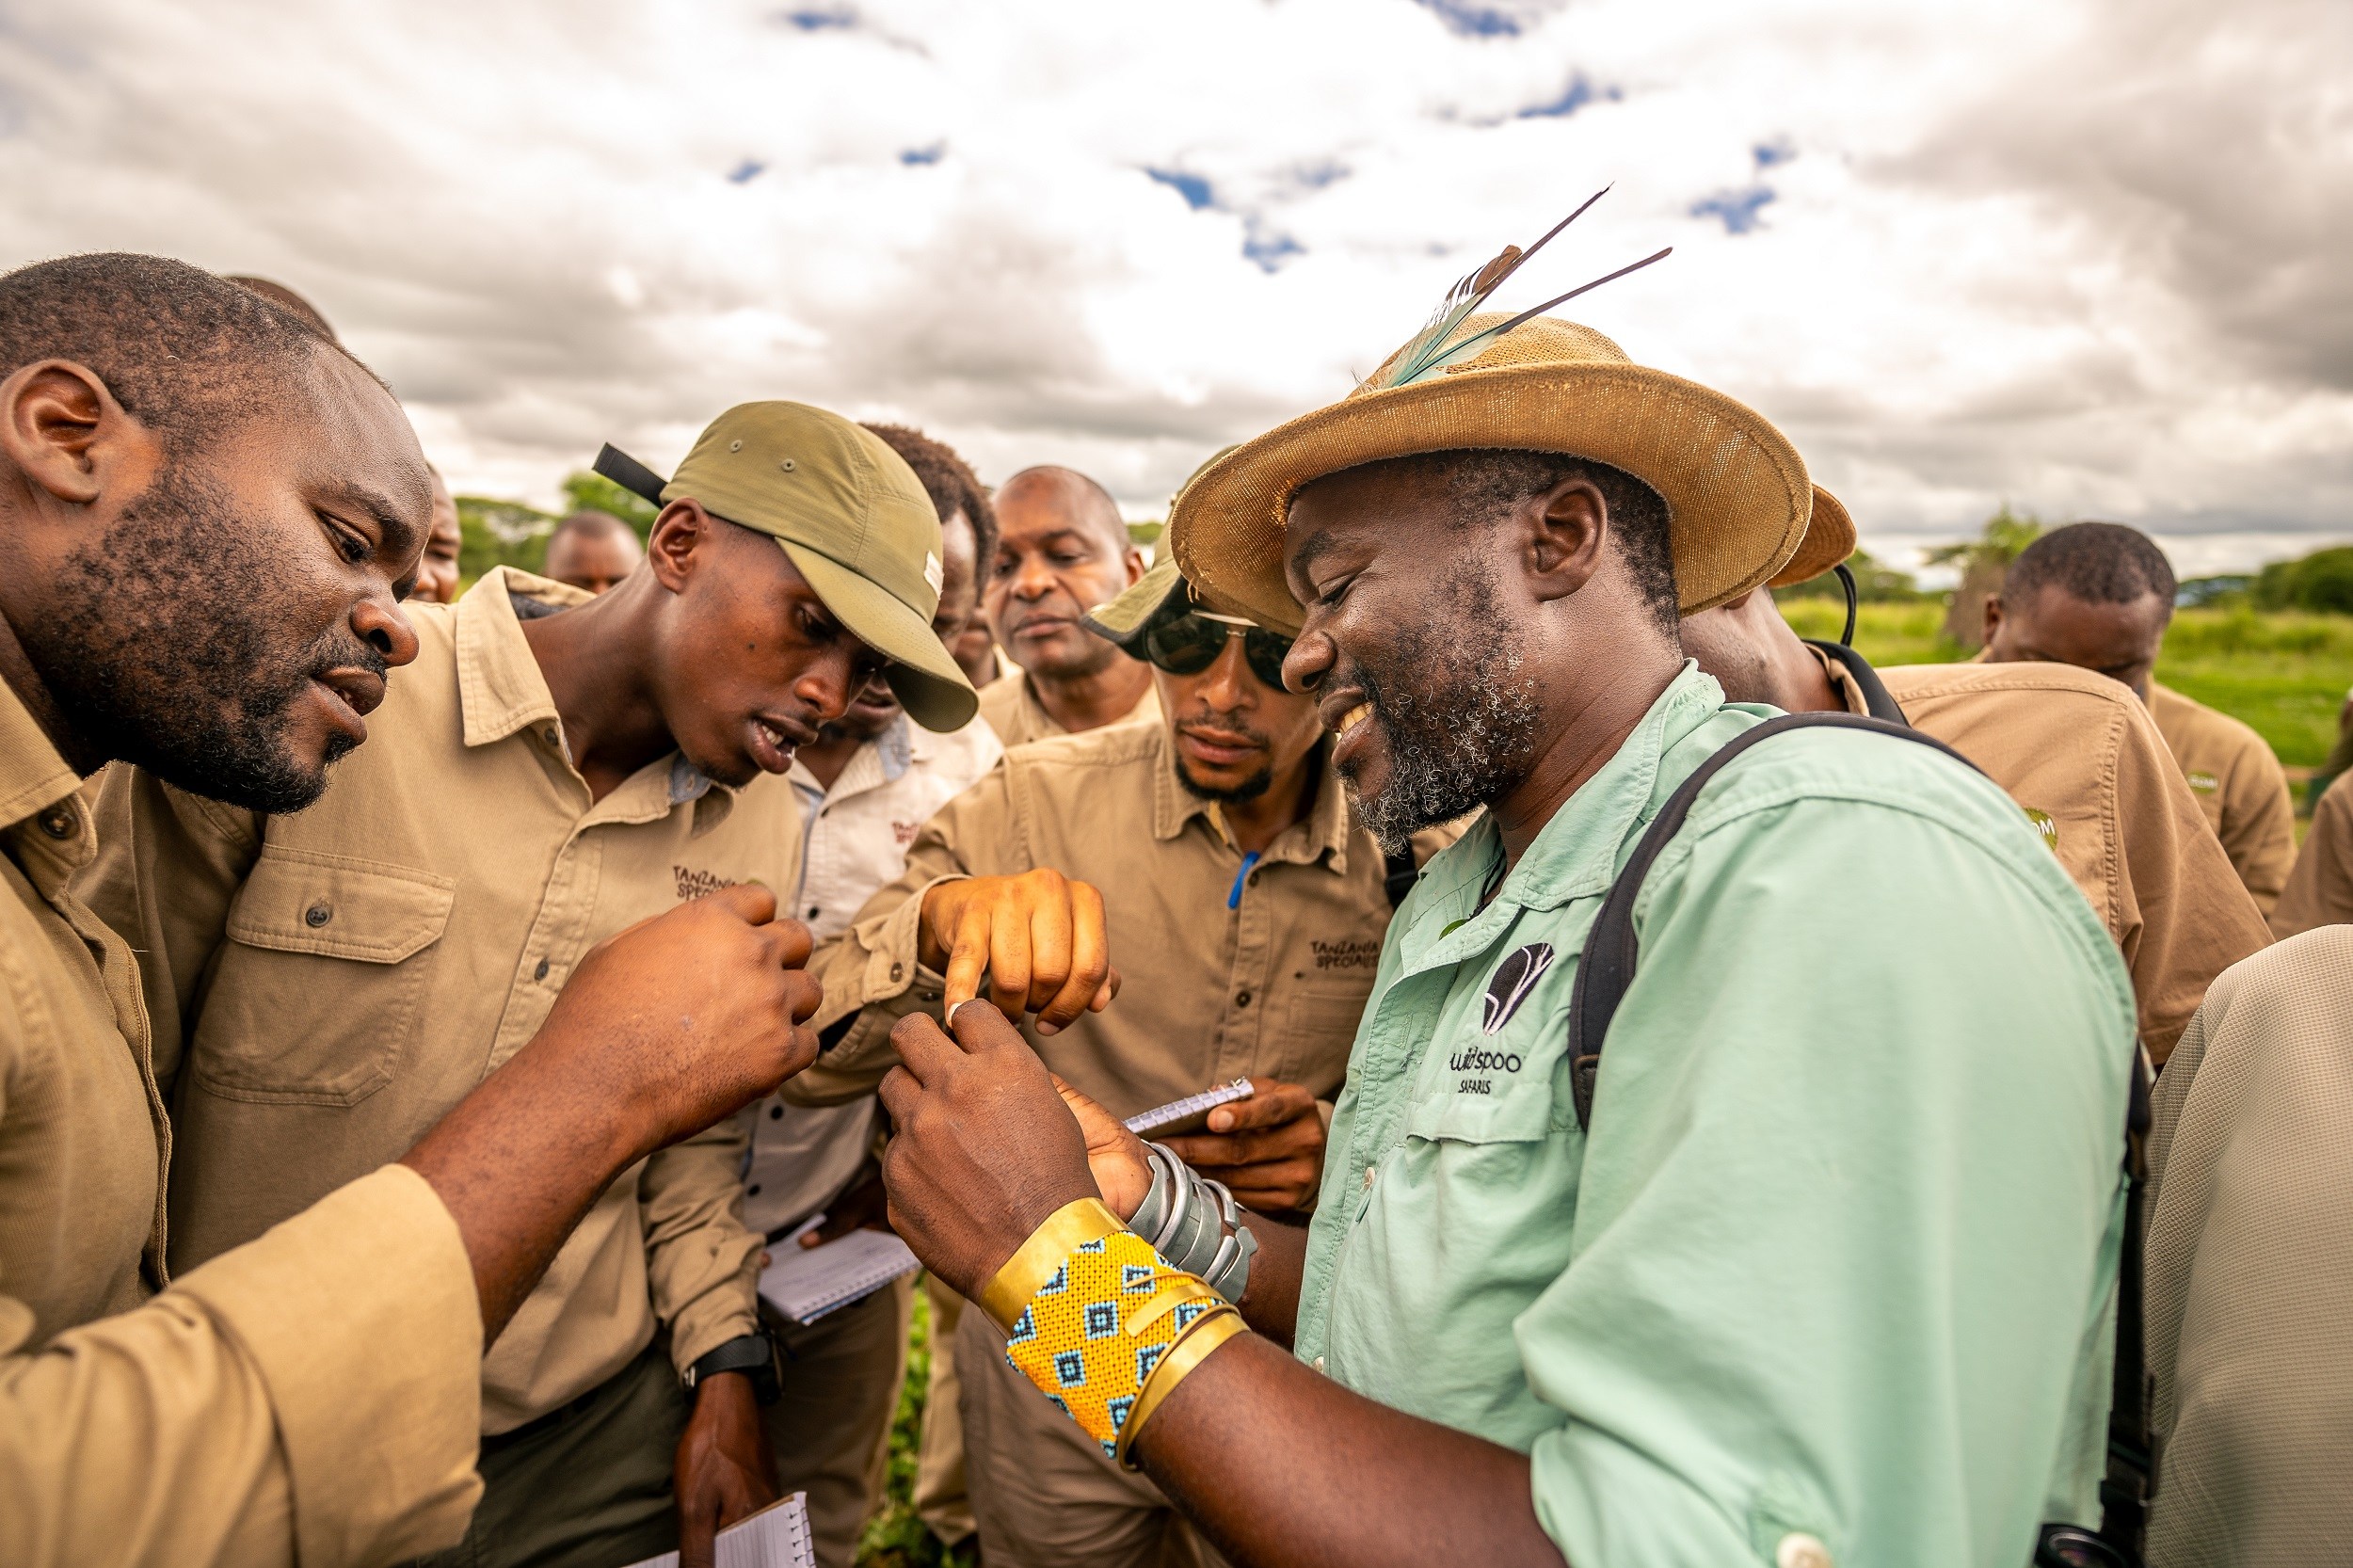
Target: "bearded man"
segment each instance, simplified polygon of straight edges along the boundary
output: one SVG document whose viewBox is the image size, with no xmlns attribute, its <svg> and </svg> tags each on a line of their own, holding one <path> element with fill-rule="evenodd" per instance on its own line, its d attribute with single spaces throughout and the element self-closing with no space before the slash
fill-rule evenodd
<svg viewBox="0 0 2353 1568">
<path fill-rule="evenodd" d="M 1480 818 L 1425 870 L 1386 935 L 1332 1126 L 1320 1199 L 1308 1228 L 1246 1211 L 1048 1074 L 998 1009 L 951 1001 L 952 1039 L 926 1017 L 904 1021 L 882 1096 L 899 1131 L 884 1161 L 894 1224 L 915 1251 L 998 1321 L 1040 1405 L 1145 1475 L 1229 1557 L 1247 1563 L 1716 1563 L 2027 1562 L 2043 1527 L 2093 1518 L 2124 1185 L 2120 1157 L 2134 1046 L 2133 997 L 2113 946 L 2035 831 L 1993 784 L 1927 743 L 1828 725 L 1768 734 L 1678 800 L 1678 786 L 1770 712 L 1734 705 L 1681 655 L 1677 619 L 1768 581 L 1805 535 L 1812 489 L 1797 452 L 1762 416 L 1705 387 L 1635 364 L 1601 333 L 1558 322 L 1470 315 L 1430 355 L 1213 460 L 1176 499 L 1172 547 L 1206 595 L 1295 639 L 1282 673 L 1332 731 L 1332 762 L 1385 840 L 1476 808 Z M 1571 1060 L 1571 1017 L 1604 899 L 1655 821 L 1671 829 L 1631 899 L 1616 1009 Z"/>
</svg>

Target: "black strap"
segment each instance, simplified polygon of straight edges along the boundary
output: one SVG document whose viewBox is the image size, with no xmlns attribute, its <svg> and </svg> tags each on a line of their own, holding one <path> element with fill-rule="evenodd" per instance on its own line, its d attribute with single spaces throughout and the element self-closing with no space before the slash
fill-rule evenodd
<svg viewBox="0 0 2353 1568">
<path fill-rule="evenodd" d="M 1410 891 L 1420 873 L 1410 843 L 1405 849 L 1385 855 L 1385 888 L 1389 904 L 1394 909 L 1400 905 Z"/>
<path fill-rule="evenodd" d="M 642 463 L 606 442 L 592 465 L 594 472 L 658 507 L 663 504 L 661 495 L 667 482 Z"/>
<path fill-rule="evenodd" d="M 1598 1060 L 1611 1021 L 1633 978 L 1638 953 L 1631 909 L 1651 866 L 1680 828 L 1694 800 L 1721 769 L 1752 746 L 1794 728 L 1844 728 L 1889 735 L 1933 747 L 1974 769 L 1974 764 L 1941 742 L 1899 725 L 1838 712 L 1782 714 L 1744 731 L 1705 760 L 1680 784 L 1660 809 L 1609 890 L 1589 934 L 1573 987 L 1568 1022 L 1568 1042 L 1575 1108 L 1580 1128 L 1589 1130 Z"/>
<path fill-rule="evenodd" d="M 1846 563 L 1842 561 L 1832 568 L 1841 583 L 1845 600 L 1845 620 L 1840 641 L 1841 645 L 1852 645 L 1857 626 L 1859 594 L 1856 580 Z"/>
<path fill-rule="evenodd" d="M 1825 727 L 1862 729 L 1932 746 L 1975 770 L 1975 764 L 1946 744 L 1899 723 L 1835 712 L 1779 715 L 1740 734 L 1705 760 L 1669 797 L 1612 885 L 1590 931 L 1573 987 L 1567 1028 L 1574 1104 L 1579 1128 L 1590 1131 L 1599 1059 L 1609 1025 L 1634 976 L 1640 947 L 1632 923 L 1632 906 L 1651 866 L 1680 828 L 1696 798 L 1718 773 L 1749 747 L 1789 729 Z M 2126 1214 L 2121 1258 L 2107 1471 L 2101 1487 L 2103 1519 L 2097 1540 L 2114 1554 L 2112 1561 L 2138 1568 L 2148 1496 L 2153 1494 L 2153 1460 L 2147 1427 L 2148 1393 L 2142 1345 L 2140 1231 L 2145 1137 L 2151 1123 L 2149 1081 L 2136 1048 L 2125 1131 Z M 2065 1538 L 2084 1535 L 2073 1527 L 2045 1526 L 2037 1561 L 2094 1563 L 2099 1559 Z M 1817 644 L 1848 667 L 1876 707 L 1887 693 L 1867 664 L 1842 645 Z"/>
<path fill-rule="evenodd" d="M 1870 664 L 1849 645 L 1816 639 L 1805 639 L 1808 645 L 1839 664 L 1865 699 L 1868 715 L 1881 721 L 1909 728 L 1908 719 Z"/>
</svg>

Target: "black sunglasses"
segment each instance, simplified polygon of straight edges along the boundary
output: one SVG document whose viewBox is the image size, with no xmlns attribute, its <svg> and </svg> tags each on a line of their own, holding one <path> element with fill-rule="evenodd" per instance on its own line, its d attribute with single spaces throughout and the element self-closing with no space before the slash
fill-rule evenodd
<svg viewBox="0 0 2353 1568">
<path fill-rule="evenodd" d="M 1241 637 L 1246 664 L 1259 680 L 1278 692 L 1283 689 L 1282 666 L 1294 640 L 1240 620 L 1195 611 L 1161 620 L 1147 630 L 1143 639 L 1144 657 L 1154 665 L 1174 674 L 1190 676 L 1207 669 L 1218 659 L 1229 638 Z"/>
</svg>

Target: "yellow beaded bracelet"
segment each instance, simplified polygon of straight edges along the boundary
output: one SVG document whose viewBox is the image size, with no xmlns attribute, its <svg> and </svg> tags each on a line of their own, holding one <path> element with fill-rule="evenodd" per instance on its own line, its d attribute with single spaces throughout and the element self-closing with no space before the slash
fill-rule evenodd
<svg viewBox="0 0 2353 1568">
<path fill-rule="evenodd" d="M 1171 1390 L 1212 1350 L 1243 1328 L 1239 1313 L 1202 1280 L 1171 1268 L 1096 1199 L 1068 1204 L 1042 1224 L 981 1292 L 979 1304 L 1008 1332 L 1007 1359 L 1100 1444 L 1106 1455 L 1126 1463 L 1128 1444 Z"/>
</svg>

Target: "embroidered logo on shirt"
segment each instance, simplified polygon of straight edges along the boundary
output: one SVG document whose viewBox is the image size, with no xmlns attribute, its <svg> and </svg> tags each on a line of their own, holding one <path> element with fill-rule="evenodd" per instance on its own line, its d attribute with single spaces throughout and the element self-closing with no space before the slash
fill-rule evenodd
<svg viewBox="0 0 2353 1568">
<path fill-rule="evenodd" d="M 705 896 L 726 888 L 737 885 L 735 879 L 723 877 L 710 872 L 687 868 L 674 864 L 672 868 L 679 900 L 686 901 Z"/>
<path fill-rule="evenodd" d="M 903 849 L 912 844 L 922 824 L 919 822 L 902 822 L 894 820 L 891 824 L 894 839 L 898 846 Z"/>
<path fill-rule="evenodd" d="M 1482 1032 L 1490 1036 L 1501 1032 L 1555 958 L 1554 949 L 1546 942 L 1534 942 L 1513 952 L 1497 966 L 1483 999 Z"/>
<path fill-rule="evenodd" d="M 2056 854 L 2058 841 L 2058 832 L 2055 820 L 2046 812 L 2034 808 L 2022 808 L 2026 818 L 2036 828 L 2048 847 Z"/>
<path fill-rule="evenodd" d="M 2215 792 L 2218 787 L 2218 781 L 2216 776 L 2210 773 L 2194 770 L 2186 775 L 2186 780 L 2192 790 L 2201 792 Z"/>
<path fill-rule="evenodd" d="M 1376 968 L 1382 943 L 1373 940 L 1349 939 L 1337 941 L 1311 940 L 1310 946 L 1318 969 Z"/>
</svg>

